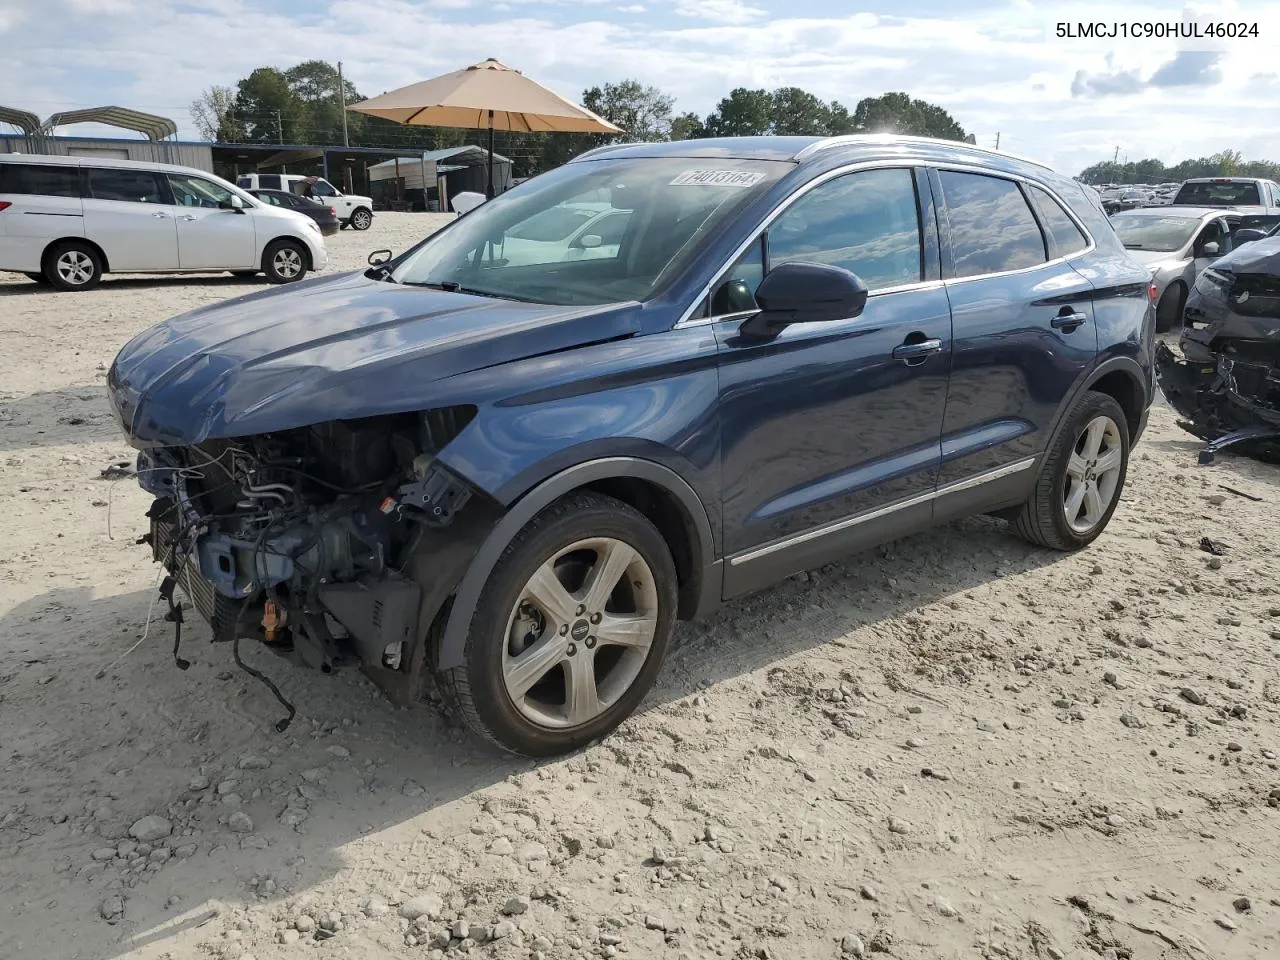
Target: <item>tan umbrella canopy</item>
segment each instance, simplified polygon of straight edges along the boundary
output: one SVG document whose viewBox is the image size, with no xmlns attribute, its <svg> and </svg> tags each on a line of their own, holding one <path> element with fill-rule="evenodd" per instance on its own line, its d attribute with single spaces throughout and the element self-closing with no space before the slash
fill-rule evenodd
<svg viewBox="0 0 1280 960">
<path fill-rule="evenodd" d="M 533 81 L 518 71 L 491 58 L 461 70 L 406 86 L 352 105 L 349 109 L 404 124 L 489 130 L 489 175 L 488 196 L 493 197 L 493 131 L 500 130 L 523 132 L 622 133 L 619 127 Z"/>
</svg>

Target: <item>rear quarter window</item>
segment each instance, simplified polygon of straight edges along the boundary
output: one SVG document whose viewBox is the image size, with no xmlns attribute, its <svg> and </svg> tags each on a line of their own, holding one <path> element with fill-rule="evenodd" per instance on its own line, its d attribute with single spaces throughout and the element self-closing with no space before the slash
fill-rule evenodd
<svg viewBox="0 0 1280 960">
<path fill-rule="evenodd" d="M 1048 191 L 1032 184 L 1030 190 L 1040 214 L 1042 223 L 1054 247 L 1053 253 L 1055 257 L 1069 257 L 1086 249 L 1089 241 L 1066 211 Z"/>
<path fill-rule="evenodd" d="M 79 167 L 73 166 L 15 163 L 0 164 L 0 194 L 32 195 L 77 198 L 81 196 Z"/>
</svg>

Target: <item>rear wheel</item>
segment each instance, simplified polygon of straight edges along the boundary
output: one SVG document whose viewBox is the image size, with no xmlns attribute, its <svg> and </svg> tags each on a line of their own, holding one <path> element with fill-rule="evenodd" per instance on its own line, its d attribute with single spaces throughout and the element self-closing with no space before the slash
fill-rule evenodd
<svg viewBox="0 0 1280 960">
<path fill-rule="evenodd" d="M 102 277 L 102 261 L 97 251 L 86 243 L 79 241 L 65 241 L 52 247 L 46 255 L 43 274 L 47 282 L 55 288 L 64 291 L 87 290 L 98 285 Z"/>
<path fill-rule="evenodd" d="M 543 510 L 514 538 L 495 567 L 477 605 L 461 665 L 442 674 L 440 687 L 463 720 L 477 733 L 508 750 L 532 757 L 567 753 L 610 732 L 637 707 L 659 672 L 674 625 L 677 591 L 674 563 L 664 539 L 645 517 L 626 504 L 596 493 L 571 494 Z"/>
<path fill-rule="evenodd" d="M 1118 504 L 1127 473 L 1129 438 L 1124 411 L 1110 395 L 1089 391 L 1077 402 L 1045 458 L 1032 495 L 1015 521 L 1015 528 L 1022 537 L 1039 545 L 1065 551 L 1077 550 L 1092 542 L 1105 528 Z"/>
<path fill-rule="evenodd" d="M 372 212 L 365 208 L 361 207 L 355 210 L 350 219 L 350 224 L 352 228 L 358 231 L 363 231 L 370 228 L 372 221 Z"/>
<path fill-rule="evenodd" d="M 1159 301 L 1157 307 L 1157 319 L 1156 328 L 1157 332 L 1166 332 L 1181 324 L 1183 306 L 1185 299 L 1185 291 L 1181 283 L 1173 283 L 1166 290 Z"/>
<path fill-rule="evenodd" d="M 262 264 L 263 271 L 270 283 L 281 284 L 299 281 L 304 277 L 308 269 L 308 261 L 306 249 L 299 241 L 288 239 L 282 239 L 271 242 L 264 251 Z"/>
</svg>

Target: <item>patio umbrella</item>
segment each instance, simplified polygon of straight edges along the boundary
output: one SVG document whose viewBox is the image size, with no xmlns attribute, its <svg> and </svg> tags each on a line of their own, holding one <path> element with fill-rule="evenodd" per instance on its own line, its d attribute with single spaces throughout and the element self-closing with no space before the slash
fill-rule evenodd
<svg viewBox="0 0 1280 960">
<path fill-rule="evenodd" d="M 409 125 L 488 129 L 488 197 L 494 196 L 493 173 L 494 131 L 586 133 L 622 133 L 621 129 L 583 107 L 562 97 L 519 72 L 491 58 L 461 70 L 406 86 L 352 105 L 348 109 Z"/>
</svg>

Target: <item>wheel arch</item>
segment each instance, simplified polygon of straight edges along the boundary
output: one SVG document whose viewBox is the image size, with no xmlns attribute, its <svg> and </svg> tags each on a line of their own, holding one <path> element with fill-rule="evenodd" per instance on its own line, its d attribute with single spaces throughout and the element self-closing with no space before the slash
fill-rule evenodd
<svg viewBox="0 0 1280 960">
<path fill-rule="evenodd" d="M 436 669 L 444 670 L 461 665 L 466 638 L 482 592 L 496 563 L 512 539 L 536 514 L 560 497 L 577 490 L 588 489 L 617 498 L 640 510 L 656 525 L 671 549 L 680 585 L 678 615 L 682 620 L 705 615 L 717 606 L 721 592 L 719 563 L 715 559 L 711 525 L 705 508 L 692 487 L 670 467 L 642 458 L 618 456 L 584 462 L 563 470 L 544 480 L 513 503 L 482 542 L 446 608 L 447 618 L 436 653 Z"/>
<path fill-rule="evenodd" d="M 54 248 L 60 244 L 69 243 L 80 243 L 93 249 L 101 261 L 103 274 L 110 271 L 109 259 L 104 249 L 97 243 L 84 236 L 71 235 L 55 239 L 47 243 L 41 254 L 40 262 L 43 270 Z"/>
<path fill-rule="evenodd" d="M 1118 402 L 1125 414 L 1130 443 L 1134 443 L 1140 435 L 1150 400 L 1144 381 L 1144 370 L 1134 358 L 1126 356 L 1115 356 L 1101 362 L 1079 380 L 1059 409 L 1054 426 L 1040 455 L 1040 463 L 1056 441 L 1071 411 L 1083 395 L 1091 390 L 1107 394 Z"/>
</svg>

